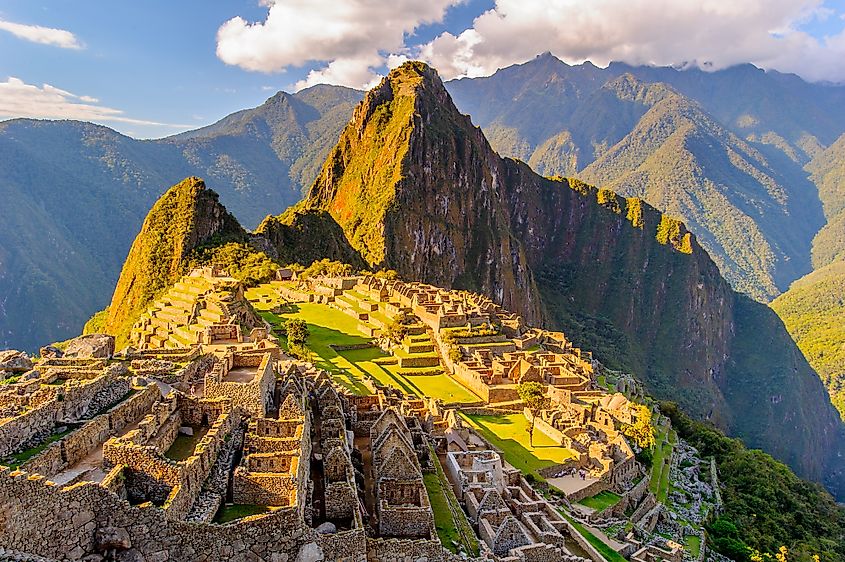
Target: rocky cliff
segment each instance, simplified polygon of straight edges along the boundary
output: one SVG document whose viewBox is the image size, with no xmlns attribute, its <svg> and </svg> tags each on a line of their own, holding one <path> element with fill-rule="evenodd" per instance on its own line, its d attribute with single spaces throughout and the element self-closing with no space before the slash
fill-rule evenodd
<svg viewBox="0 0 845 562">
<path fill-rule="evenodd" d="M 186 258 L 191 251 L 207 243 L 243 239 L 247 236 L 245 231 L 219 201 L 217 193 L 207 188 L 200 178 L 190 177 L 170 188 L 152 207 L 131 247 L 115 289 L 107 314 L 104 327 L 106 331 L 119 337 L 127 331 L 138 314 L 159 294 L 178 280 L 185 272 Z"/>
<path fill-rule="evenodd" d="M 312 212 L 325 211 L 339 224 L 350 245 L 372 266 L 394 268 L 404 277 L 483 292 L 530 320 L 561 328 L 608 363 L 635 371 L 656 396 L 678 400 L 698 417 L 709 418 L 732 433 L 788 462 L 801 475 L 825 482 L 841 496 L 845 488 L 836 457 L 843 440 L 841 424 L 819 380 L 790 339 L 777 317 L 769 309 L 733 292 L 705 251 L 680 222 L 665 216 L 643 202 L 571 180 L 542 178 L 522 162 L 499 157 L 468 117 L 458 113 L 435 71 L 421 63 L 408 63 L 396 69 L 362 101 L 324 165 L 302 207 Z"/>
</svg>

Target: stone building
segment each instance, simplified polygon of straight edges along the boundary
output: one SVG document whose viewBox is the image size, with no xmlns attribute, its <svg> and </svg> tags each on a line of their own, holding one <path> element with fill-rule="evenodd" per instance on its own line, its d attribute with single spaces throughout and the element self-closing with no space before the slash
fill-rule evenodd
<svg viewBox="0 0 845 562">
<path fill-rule="evenodd" d="M 384 537 L 396 537 L 422 539 L 430 539 L 436 536 L 434 520 L 425 486 L 423 482 L 422 471 L 414 449 L 412 435 L 402 415 L 393 408 L 387 408 L 371 427 L 372 459 L 376 490 L 375 494 L 379 536 Z"/>
</svg>

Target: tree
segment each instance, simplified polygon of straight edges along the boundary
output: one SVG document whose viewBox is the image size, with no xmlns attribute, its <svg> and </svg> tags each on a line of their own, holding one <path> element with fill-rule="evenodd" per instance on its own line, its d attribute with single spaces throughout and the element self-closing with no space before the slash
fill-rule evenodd
<svg viewBox="0 0 845 562">
<path fill-rule="evenodd" d="M 390 341 L 398 345 L 404 340 L 408 333 L 408 327 L 399 320 L 394 320 L 388 327 L 385 335 Z"/>
<path fill-rule="evenodd" d="M 529 443 L 533 448 L 533 434 L 536 417 L 545 404 L 545 387 L 540 383 L 532 381 L 520 383 L 517 387 L 517 391 L 521 399 L 525 405 L 531 412 L 531 424 L 528 429 L 529 435 Z"/>
<path fill-rule="evenodd" d="M 309 331 L 306 322 L 301 319 L 293 318 L 287 320 L 284 325 L 284 328 L 289 346 L 295 346 L 299 347 L 304 345 L 309 335 Z"/>
<path fill-rule="evenodd" d="M 655 443 L 655 433 L 652 424 L 652 414 L 650 409 L 646 406 L 641 404 L 636 406 L 637 411 L 635 423 L 622 426 L 622 433 L 634 441 L 640 448 L 644 449 L 652 447 Z"/>
</svg>

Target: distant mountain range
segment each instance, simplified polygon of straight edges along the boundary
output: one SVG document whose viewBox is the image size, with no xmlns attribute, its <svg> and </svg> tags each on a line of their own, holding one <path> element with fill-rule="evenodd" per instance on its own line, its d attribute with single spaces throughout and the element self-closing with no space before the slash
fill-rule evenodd
<svg viewBox="0 0 845 562">
<path fill-rule="evenodd" d="M 0 200 L 4 206 L 0 223 L 0 346 L 35 349 L 46 341 L 61 340 L 75 334 L 90 315 L 107 304 L 130 245 L 148 209 L 167 186 L 193 175 L 202 176 L 215 186 L 223 201 L 245 225 L 254 226 L 270 211 L 277 212 L 298 201 L 363 93 L 341 87 L 317 86 L 291 95 L 280 92 L 256 108 L 235 113 L 208 127 L 156 141 L 135 140 L 102 126 L 79 122 L 18 119 L 0 123 Z"/>
<path fill-rule="evenodd" d="M 244 231 L 200 180 L 192 177 L 171 188 L 151 209 L 125 263 L 105 320 L 106 329 L 120 338 L 148 303 L 186 270 L 196 249 L 229 241 L 246 242 L 284 263 L 322 258 L 345 260 L 359 267 L 396 269 L 401 277 L 485 293 L 530 321 L 562 330 L 577 344 L 593 351 L 605 364 L 635 373 L 655 397 L 675 400 L 697 417 L 707 419 L 788 463 L 801 475 L 823 482 L 840 497 L 845 496 L 845 428 L 818 378 L 770 308 L 732 290 L 716 266 L 682 222 L 661 213 L 639 198 L 625 198 L 576 180 L 542 178 L 522 162 L 498 156 L 468 117 L 459 113 L 435 71 L 421 63 L 406 63 L 395 70 L 358 105 L 303 201 L 281 215 L 268 217 L 251 234 Z"/>
<path fill-rule="evenodd" d="M 506 68 L 489 77 L 457 80 L 445 84 L 459 109 L 480 126 L 498 153 L 523 160 L 541 175 L 575 176 L 647 202 L 683 220 L 735 288 L 765 302 L 787 290 L 791 282 L 845 256 L 845 87 L 805 83 L 798 77 L 742 65 L 718 72 L 630 66 L 614 62 L 605 70 L 587 63 L 572 67 L 546 53 L 527 63 Z M 163 188 L 193 174 L 203 177 L 220 195 L 220 200 L 245 226 L 254 227 L 266 213 L 277 213 L 296 202 L 309 185 L 364 93 L 336 86 L 319 86 L 291 95 L 280 92 L 259 107 L 235 113 L 210 126 L 157 141 L 138 141 L 88 123 L 17 120 L 0 123 L 0 197 L 7 207 L 0 230 L 0 344 L 27 348 L 75 334 L 89 315 L 107 304 L 122 262 L 147 210 Z M 275 237 L 296 234 L 276 229 Z"/>
</svg>

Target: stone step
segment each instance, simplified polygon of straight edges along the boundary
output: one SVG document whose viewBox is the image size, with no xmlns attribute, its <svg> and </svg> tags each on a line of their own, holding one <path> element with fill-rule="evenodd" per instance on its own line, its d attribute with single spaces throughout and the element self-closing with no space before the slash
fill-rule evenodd
<svg viewBox="0 0 845 562">
<path fill-rule="evenodd" d="M 204 309 L 200 312 L 199 317 L 200 321 L 209 324 L 216 323 L 220 321 L 224 316 L 218 312 L 216 312 L 206 309 Z"/>
</svg>

